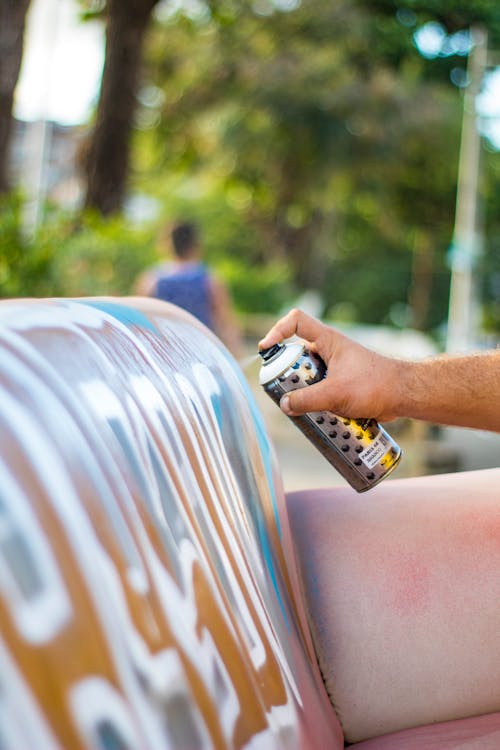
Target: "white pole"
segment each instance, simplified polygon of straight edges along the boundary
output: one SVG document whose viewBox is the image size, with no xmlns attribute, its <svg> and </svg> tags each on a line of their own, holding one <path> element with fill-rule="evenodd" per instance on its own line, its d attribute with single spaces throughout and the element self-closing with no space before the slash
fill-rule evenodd
<svg viewBox="0 0 500 750">
<path fill-rule="evenodd" d="M 39 23 L 39 32 L 44 40 L 40 65 L 44 71 L 43 84 L 38 93 L 38 105 L 39 117 L 36 122 L 27 123 L 24 145 L 25 156 L 23 185 L 26 196 L 23 219 L 24 231 L 30 237 L 34 234 L 42 219 L 43 205 L 47 195 L 48 162 L 50 154 L 52 137 L 52 124 L 50 120 L 50 109 L 54 76 L 55 56 L 60 20 L 61 0 L 37 0 L 31 7 L 28 23 Z"/>
<path fill-rule="evenodd" d="M 473 28 L 471 32 L 472 40 L 472 48 L 469 54 L 468 69 L 469 84 L 464 94 L 463 118 L 458 177 L 455 222 L 451 259 L 451 279 L 446 348 L 448 352 L 460 352 L 469 350 L 474 346 L 477 330 L 477 307 L 473 279 L 474 264 L 480 249 L 480 236 L 478 230 L 477 209 L 480 154 L 480 136 L 477 125 L 476 98 L 480 90 L 487 62 L 487 33 L 481 29 Z"/>
</svg>

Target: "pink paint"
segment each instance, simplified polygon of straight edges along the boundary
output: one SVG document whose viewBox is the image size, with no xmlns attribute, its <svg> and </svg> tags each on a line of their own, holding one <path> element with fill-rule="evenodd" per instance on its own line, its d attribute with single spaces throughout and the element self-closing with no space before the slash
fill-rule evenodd
<svg viewBox="0 0 500 750">
<path fill-rule="evenodd" d="M 428 565 L 423 562 L 421 555 L 417 552 L 410 552 L 403 551 L 394 553 L 391 568 L 394 574 L 386 581 L 389 606 L 401 617 L 412 617 L 421 613 L 427 609 L 431 598 L 431 574 Z"/>
<path fill-rule="evenodd" d="M 451 526 L 451 530 L 456 532 L 458 536 L 463 538 L 463 543 L 469 548 L 476 545 L 482 545 L 485 543 L 492 545 L 500 550 L 500 511 L 495 512 L 491 508 L 487 512 L 471 508 L 459 511 L 454 517 Z"/>
<path fill-rule="evenodd" d="M 393 612 L 397 617 L 413 617 L 425 611 L 430 605 L 434 586 L 433 559 L 429 552 L 414 540 L 410 543 L 404 536 L 399 537 L 397 527 L 393 527 L 393 536 L 389 537 L 385 533 L 373 528 L 369 522 L 366 526 L 357 528 L 352 543 L 357 553 L 357 560 L 353 557 L 344 576 L 353 577 L 363 595 L 375 603 L 377 611 L 381 609 Z"/>
</svg>

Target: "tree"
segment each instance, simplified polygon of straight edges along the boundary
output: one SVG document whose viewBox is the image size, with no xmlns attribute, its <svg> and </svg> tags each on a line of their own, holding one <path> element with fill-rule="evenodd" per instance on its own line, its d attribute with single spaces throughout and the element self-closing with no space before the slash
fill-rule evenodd
<svg viewBox="0 0 500 750">
<path fill-rule="evenodd" d="M 144 37 L 152 11 L 159 0 L 107 0 L 105 13 L 106 21 L 106 54 L 95 126 L 86 162 L 87 188 L 85 204 L 106 216 L 121 209 L 125 195 L 129 167 L 130 139 L 140 77 Z"/>
<path fill-rule="evenodd" d="M 260 238 L 246 262 L 256 264 L 271 258 L 286 260 L 298 289 L 317 288 L 326 300 L 355 302 L 364 320 L 385 317 L 393 302 L 406 299 L 409 284 L 414 234 L 423 216 L 440 217 L 439 253 L 445 252 L 454 198 L 453 181 L 458 145 L 458 130 L 451 125 L 459 113 L 459 98 L 451 88 L 420 81 L 425 62 L 413 46 L 413 63 L 403 74 L 386 58 L 389 44 L 371 15 L 341 0 L 311 0 L 307 3 L 249 2 L 232 3 L 212 1 L 197 16 L 172 12 L 157 29 L 149 50 L 149 78 L 164 93 L 158 135 L 158 169 L 181 172 L 217 187 L 229 204 L 237 206 L 243 221 L 255 228 Z M 433 163 L 441 166 L 446 189 L 432 175 Z M 377 288 L 386 287 L 377 306 L 372 305 Z M 418 215 L 413 211 L 416 204 L 423 206 Z M 399 198 L 407 191 L 408 203 Z"/>
<path fill-rule="evenodd" d="M 156 85 L 158 95 L 143 97 L 157 107 L 157 119 L 145 116 L 143 121 L 160 123 L 150 132 L 158 136 L 154 162 L 159 173 L 186 177 L 186 190 L 197 196 L 218 193 L 220 202 L 238 210 L 243 225 L 253 227 L 259 239 L 244 260 L 253 265 L 274 256 L 286 260 L 298 288 L 317 288 L 328 301 L 355 306 L 361 319 L 381 322 L 391 319 L 391 307 L 406 308 L 407 323 L 413 306 L 413 324 L 426 329 L 438 325 L 446 315 L 450 271 L 446 260 L 453 229 L 462 104 L 468 26 L 473 20 L 493 28 L 498 13 L 484 0 L 467 3 L 403 0 L 348 3 L 343 0 L 249 0 L 201 0 L 162 14 L 148 49 L 148 80 Z M 432 61 L 420 53 L 413 34 L 430 21 L 443 25 L 443 51 Z M 449 75 L 463 68 L 463 78 Z"/>
<path fill-rule="evenodd" d="M 390 22 L 395 22 L 385 27 L 385 33 L 391 33 L 391 43 L 399 30 L 400 41 L 399 49 L 405 47 L 409 50 L 408 41 L 411 45 L 411 36 L 407 35 L 407 40 L 401 39 L 402 26 L 411 30 L 429 22 L 437 23 L 450 35 L 466 30 L 473 26 L 482 26 L 488 29 L 490 40 L 495 48 L 500 44 L 500 16 L 497 3 L 486 0 L 430 0 L 355 0 L 359 6 L 364 7 L 379 18 L 384 17 Z M 394 49 L 398 48 L 397 44 Z"/>
<path fill-rule="evenodd" d="M 12 119 L 13 97 L 19 74 L 22 59 L 25 22 L 30 0 L 0 0 L 0 194 L 8 192 L 9 186 L 8 168 L 9 154 L 9 147 L 12 128 Z"/>
</svg>

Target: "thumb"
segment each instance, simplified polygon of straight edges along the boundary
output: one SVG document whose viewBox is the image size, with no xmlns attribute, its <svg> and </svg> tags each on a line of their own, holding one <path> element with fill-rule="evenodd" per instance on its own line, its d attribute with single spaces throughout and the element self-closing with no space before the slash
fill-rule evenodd
<svg viewBox="0 0 500 750">
<path fill-rule="evenodd" d="M 287 416 L 294 416 L 310 412 L 325 410 L 330 410 L 334 411 L 334 404 L 332 400 L 330 390 L 332 385 L 326 380 L 322 380 L 321 382 L 292 391 L 283 396 L 280 402 L 280 407 Z"/>
</svg>

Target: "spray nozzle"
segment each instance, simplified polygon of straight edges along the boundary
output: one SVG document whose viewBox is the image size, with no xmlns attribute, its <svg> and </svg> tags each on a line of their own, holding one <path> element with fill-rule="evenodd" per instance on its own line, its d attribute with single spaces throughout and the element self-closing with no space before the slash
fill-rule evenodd
<svg viewBox="0 0 500 750">
<path fill-rule="evenodd" d="M 271 347 L 265 349 L 259 350 L 259 354 L 265 362 L 267 362 L 274 358 L 276 355 L 285 349 L 285 344 L 281 343 L 277 343 Z"/>
</svg>

